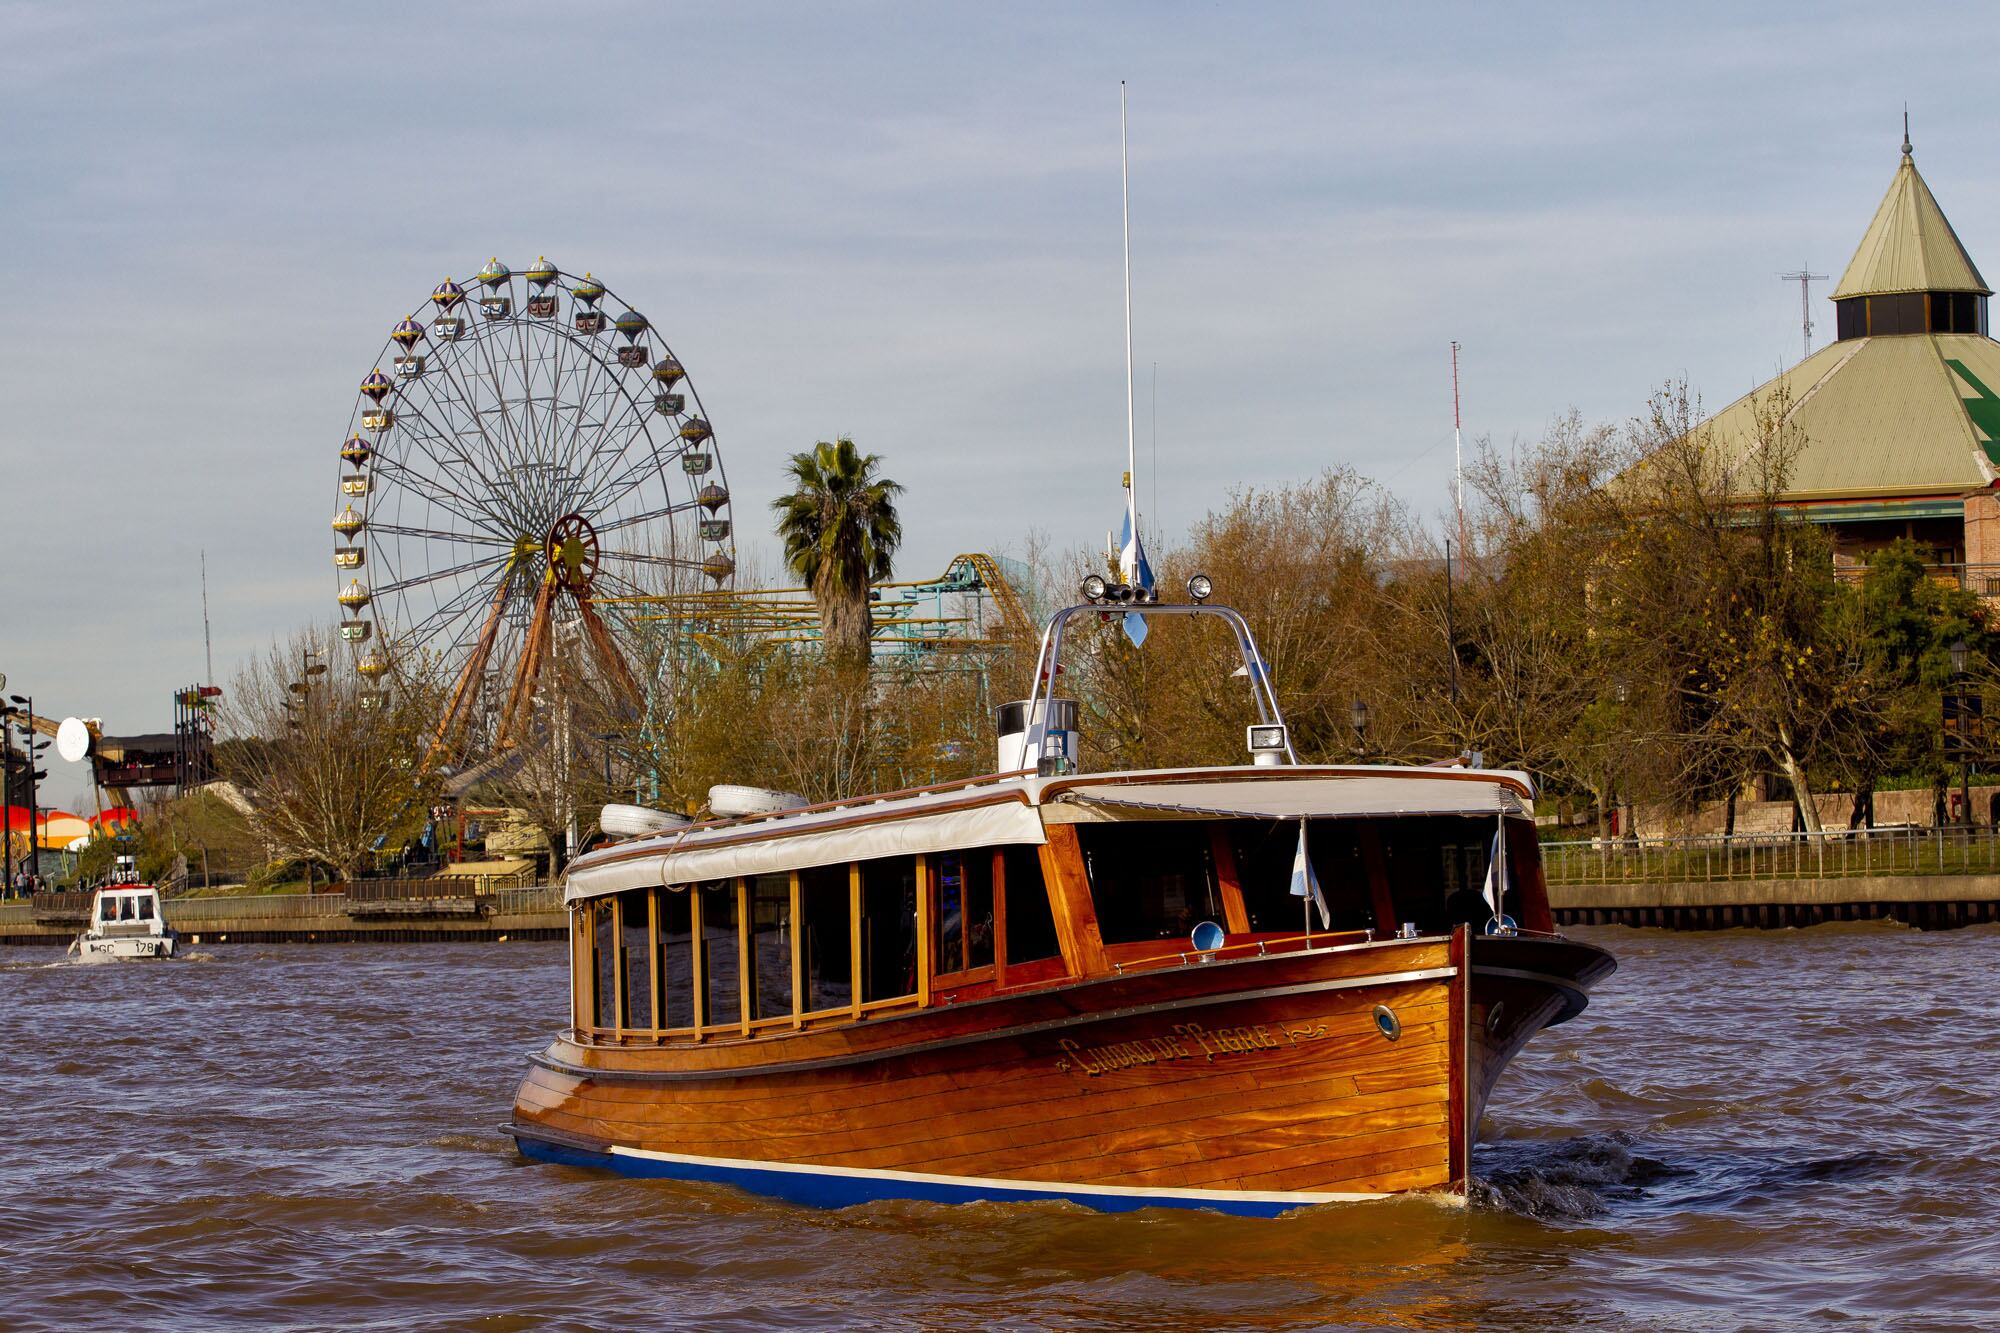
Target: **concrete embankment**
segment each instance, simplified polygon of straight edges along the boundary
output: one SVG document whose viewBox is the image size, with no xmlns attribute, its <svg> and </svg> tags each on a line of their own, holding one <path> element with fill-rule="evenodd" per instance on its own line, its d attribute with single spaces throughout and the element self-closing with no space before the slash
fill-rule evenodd
<svg viewBox="0 0 2000 1333">
<path fill-rule="evenodd" d="M 288 895 L 170 899 L 163 905 L 167 921 L 188 944 L 239 943 L 436 942 L 561 939 L 567 936 L 567 917 L 557 889 L 531 889 L 488 895 L 395 900 L 350 901 L 346 894 Z M 56 909 L 25 902 L 0 904 L 0 945 L 49 945 L 66 947 L 83 927 L 83 914 L 68 906 Z"/>
<path fill-rule="evenodd" d="M 1891 920 L 1923 928 L 1951 928 L 2000 920 L 2000 875 L 1923 875 L 1718 881 L 1682 883 L 1552 884 L 1547 892 L 1559 925 L 1616 924 L 1698 930 L 1731 928 L 1804 926 L 1836 921 Z"/>
</svg>

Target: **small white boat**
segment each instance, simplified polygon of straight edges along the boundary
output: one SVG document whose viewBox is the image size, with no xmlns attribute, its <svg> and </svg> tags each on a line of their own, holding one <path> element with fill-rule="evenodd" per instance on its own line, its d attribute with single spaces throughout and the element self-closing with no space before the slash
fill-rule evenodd
<svg viewBox="0 0 2000 1333">
<path fill-rule="evenodd" d="M 67 951 L 85 961 L 168 958 L 174 955 L 178 934 L 165 923 L 159 894 L 154 886 L 136 882 L 116 882 L 95 891 L 87 925 Z"/>
</svg>

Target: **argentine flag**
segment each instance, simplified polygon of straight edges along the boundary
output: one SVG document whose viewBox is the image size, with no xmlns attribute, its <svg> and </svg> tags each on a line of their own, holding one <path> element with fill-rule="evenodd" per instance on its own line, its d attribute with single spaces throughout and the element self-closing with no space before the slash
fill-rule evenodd
<svg viewBox="0 0 2000 1333">
<path fill-rule="evenodd" d="M 1134 522 L 1134 498 L 1128 494 L 1128 506 L 1122 522 L 1119 549 L 1120 581 L 1134 588 L 1150 592 L 1154 585 L 1154 579 Z M 1142 647 L 1148 632 L 1145 616 L 1135 612 L 1127 612 L 1123 618 L 1123 629 L 1135 647 Z"/>
<path fill-rule="evenodd" d="M 1293 897 L 1310 897 L 1318 909 L 1323 929 L 1330 929 L 1330 911 L 1308 856 L 1306 838 L 1306 822 L 1300 820 L 1300 835 L 1290 880 L 1290 892 Z"/>
</svg>

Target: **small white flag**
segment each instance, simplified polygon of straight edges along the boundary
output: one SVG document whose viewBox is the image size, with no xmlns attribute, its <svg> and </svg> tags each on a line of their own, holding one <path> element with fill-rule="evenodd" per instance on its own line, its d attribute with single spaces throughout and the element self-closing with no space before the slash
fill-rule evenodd
<svg viewBox="0 0 2000 1333">
<path fill-rule="evenodd" d="M 1310 861 L 1307 850 L 1305 821 L 1300 822 L 1300 836 L 1291 875 L 1290 892 L 1292 896 L 1310 897 L 1317 906 L 1323 929 L 1330 929 L 1330 911 Z"/>
<path fill-rule="evenodd" d="M 1499 917 L 1507 886 L 1504 841 L 1504 821 L 1494 835 L 1482 895 L 1495 917 Z"/>
</svg>

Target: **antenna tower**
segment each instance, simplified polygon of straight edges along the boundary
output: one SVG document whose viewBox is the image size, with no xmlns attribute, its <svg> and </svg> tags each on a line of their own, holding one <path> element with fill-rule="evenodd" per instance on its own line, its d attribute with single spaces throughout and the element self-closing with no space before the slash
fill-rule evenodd
<svg viewBox="0 0 2000 1333">
<path fill-rule="evenodd" d="M 1455 504 L 1459 548 L 1462 555 L 1465 549 L 1465 530 L 1462 455 L 1462 430 L 1458 362 L 1461 345 L 1455 339 L 1451 344 L 1453 406 L 1454 412 Z"/>
<path fill-rule="evenodd" d="M 200 554 L 200 563 L 206 673 L 204 683 L 213 685 L 214 681 L 212 646 L 206 580 L 205 547 Z"/>
<path fill-rule="evenodd" d="M 1801 303 L 1804 355 L 1810 357 L 1812 350 L 1812 321 L 1808 286 L 1814 281 L 1827 281 L 1827 275 L 1811 273 L 1809 263 L 1796 273 L 1780 274 L 1781 280 L 1799 283 L 1801 290 Z"/>
</svg>

